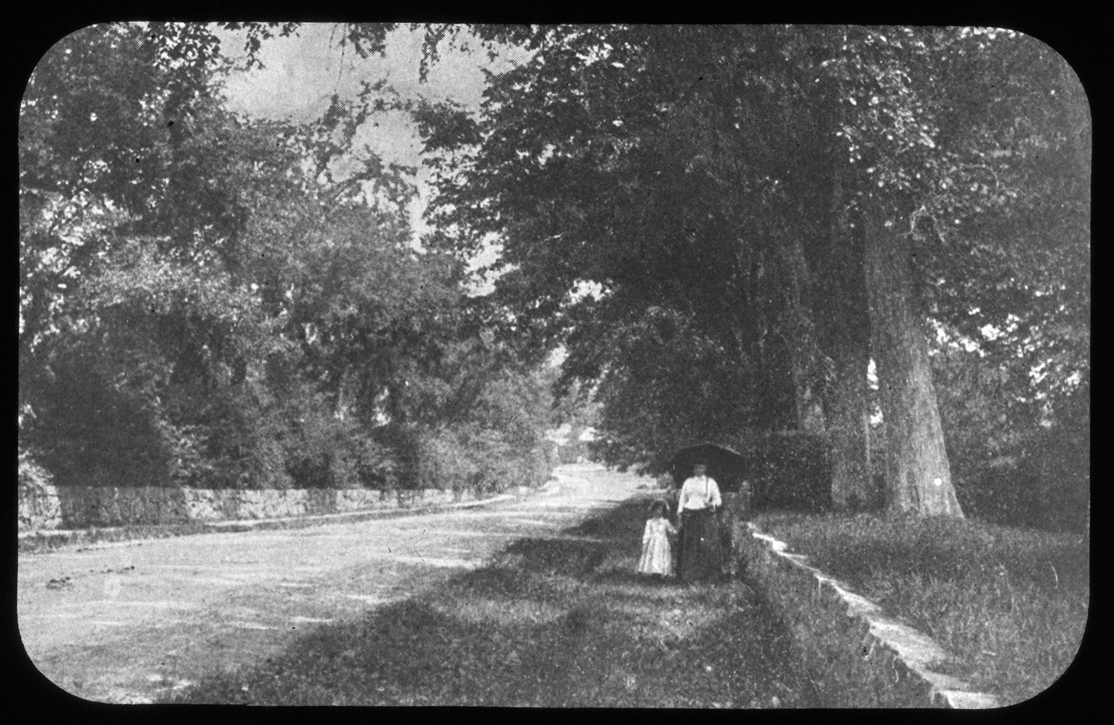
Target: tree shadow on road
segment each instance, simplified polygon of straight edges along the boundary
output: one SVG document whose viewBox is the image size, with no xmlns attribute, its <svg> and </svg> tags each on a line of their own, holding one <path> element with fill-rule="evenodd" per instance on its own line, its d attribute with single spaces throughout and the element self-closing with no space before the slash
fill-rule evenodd
<svg viewBox="0 0 1114 725">
<path fill-rule="evenodd" d="M 211 677 L 178 694 L 172 701 L 301 705 L 466 705 L 558 707 L 817 707 L 812 689 L 794 673 L 786 635 L 742 583 L 689 586 L 647 580 L 634 574 L 646 504 L 636 498 L 564 532 L 569 538 L 521 539 L 508 546 L 489 566 L 456 576 L 440 589 L 372 611 L 359 623 L 325 625 L 295 642 L 281 655 L 251 668 Z"/>
</svg>

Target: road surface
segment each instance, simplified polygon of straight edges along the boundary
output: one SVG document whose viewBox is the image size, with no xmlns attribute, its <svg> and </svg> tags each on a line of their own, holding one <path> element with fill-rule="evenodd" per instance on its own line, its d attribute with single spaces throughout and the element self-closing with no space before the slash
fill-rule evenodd
<svg viewBox="0 0 1114 725">
<path fill-rule="evenodd" d="M 559 467 L 548 490 L 517 500 L 452 511 L 350 523 L 334 523 L 302 529 L 211 534 L 99 544 L 77 549 L 19 555 L 17 617 L 24 647 L 35 666 L 63 690 L 94 702 L 146 703 L 209 674 L 262 660 L 320 623 L 359 618 L 370 609 L 429 589 L 462 570 L 478 567 L 516 538 L 571 538 L 560 531 L 633 495 L 650 480 L 588 464 Z"/>
</svg>

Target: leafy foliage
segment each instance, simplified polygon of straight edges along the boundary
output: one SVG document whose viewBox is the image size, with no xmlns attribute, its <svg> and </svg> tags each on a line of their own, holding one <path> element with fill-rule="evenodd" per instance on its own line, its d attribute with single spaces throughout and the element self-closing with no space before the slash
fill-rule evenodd
<svg viewBox="0 0 1114 725">
<path fill-rule="evenodd" d="M 823 270 L 861 267 L 863 218 L 882 209 L 913 239 L 915 293 L 931 326 L 978 357 L 934 356 L 949 448 L 972 496 L 989 461 L 1028 461 L 1046 477 L 1057 466 L 1035 454 L 1044 435 L 1066 435 L 1081 417 L 1072 406 L 1089 366 L 1089 125 L 1086 100 L 1069 67 L 1048 48 L 1015 32 L 960 28 L 573 26 L 427 26 L 423 73 L 443 43 L 488 50 L 509 42 L 528 51 L 525 63 L 491 77 L 482 112 L 402 99 L 383 83 L 367 84 L 354 101 L 334 97 L 323 116 L 304 126 L 235 118 L 220 105 L 220 75 L 228 66 L 210 27 L 175 23 L 96 25 L 62 40 L 35 70 L 20 112 L 20 397 L 22 438 L 55 446 L 66 399 L 54 393 L 60 376 L 80 376 L 108 398 L 91 403 L 82 430 L 101 436 L 108 410 L 129 410 L 151 481 L 286 481 L 288 476 L 334 485 L 340 475 L 407 486 L 423 477 L 415 450 L 510 449 L 526 440 L 500 408 L 469 408 L 521 361 L 538 363 L 558 345 L 568 352 L 560 389 L 579 388 L 602 405 L 603 449 L 612 463 L 652 465 L 680 441 L 750 427 L 790 429 L 803 390 L 828 403 L 843 341 L 864 321 L 862 279 Z M 409 109 L 426 139 L 440 187 L 423 253 L 408 247 L 409 170 L 390 167 L 356 144 L 360 124 L 385 109 Z M 462 259 L 496 244 L 501 248 L 496 295 L 464 303 Z M 382 52 L 390 25 L 344 25 L 341 42 L 361 56 Z M 243 35 L 250 67 L 267 38 L 297 33 L 297 25 L 232 24 Z M 1035 501 L 1059 490 L 1043 477 Z M 296 427 L 325 405 L 310 433 Z M 495 332 L 499 352 L 480 333 Z"/>
<path fill-rule="evenodd" d="M 18 453 L 17 476 L 20 489 L 25 489 L 39 493 L 43 491 L 52 484 L 52 475 L 38 463 L 34 459 L 30 452 L 21 449 Z"/>
<path fill-rule="evenodd" d="M 21 106 L 21 258 L 20 355 L 21 439 L 63 484 L 306 487 L 450 485 L 419 476 L 423 452 L 413 459 L 414 443 L 436 428 L 466 447 L 481 467 L 466 484 L 494 488 L 547 476 L 538 453 L 548 400 L 539 379 L 506 370 L 507 356 L 493 360 L 459 351 L 480 347 L 480 325 L 463 304 L 461 264 L 445 255 L 413 247 L 407 212 L 415 192 L 406 169 L 390 166 L 357 143 L 356 131 L 378 105 L 396 103 L 382 84 L 369 85 L 356 103 L 334 97 L 322 117 L 302 125 L 235 117 L 221 105 L 221 73 L 227 68 L 211 27 L 187 24 L 118 24 L 89 27 L 63 40 L 39 63 Z M 265 38 L 295 32 L 294 26 L 232 25 L 245 31 L 250 65 Z M 382 52 L 384 28 L 361 27 L 345 38 L 361 53 Z M 490 402 L 465 410 L 466 401 Z"/>
<path fill-rule="evenodd" d="M 823 269 L 861 267 L 864 219 L 910 229 L 914 259 L 913 289 L 903 290 L 923 315 L 978 344 L 1010 368 L 1013 392 L 1026 402 L 996 401 L 1036 425 L 1037 401 L 1069 394 L 1087 364 L 1087 161 L 1090 143 L 1085 98 L 1066 64 L 1045 46 L 1015 32 L 957 28 L 618 26 L 477 27 L 483 41 L 517 43 L 533 52 L 526 63 L 491 78 L 481 115 L 472 122 L 453 108 L 420 117 L 441 185 L 430 218 L 439 230 L 434 243 L 462 254 L 476 253 L 497 238 L 502 250 L 495 298 L 508 310 L 508 332 L 542 348 L 567 347 L 566 376 L 599 386 L 607 460 L 624 465 L 655 460 L 710 420 L 721 435 L 747 423 L 773 429 L 799 424 L 784 414 L 803 391 L 823 397 L 833 381 L 842 342 L 865 322 L 866 295 L 853 276 L 823 275 Z M 684 331 L 670 344 L 645 333 L 654 308 L 686 320 Z M 703 354 L 699 375 L 724 395 L 699 395 L 689 376 Z M 978 438 L 954 415 L 947 439 L 958 444 Z M 959 401 L 962 380 L 952 377 L 944 397 Z M 1003 334 L 995 346 L 980 333 L 989 324 Z M 1056 371 L 1027 386 L 1030 369 Z"/>
<path fill-rule="evenodd" d="M 941 413 L 947 425 L 949 451 L 961 476 L 957 492 L 977 516 L 988 521 L 1081 531 L 1089 525 L 1090 448 L 1089 377 L 1084 378 L 1071 396 L 1050 406 L 1048 400 L 1032 398 L 1032 383 L 1015 360 L 998 361 L 954 351 L 936 356 L 937 375 L 947 381 L 942 386 Z"/>
<path fill-rule="evenodd" d="M 746 410 L 755 398 L 755 380 L 743 366 L 723 366 L 718 361 L 724 350 L 712 340 L 692 330 L 691 320 L 673 311 L 656 306 L 648 309 L 645 316 L 620 332 L 616 330 L 605 344 L 616 352 L 602 375 L 597 400 L 601 406 L 600 425 L 611 434 L 606 440 L 602 451 L 606 459 L 624 466 L 647 462 L 649 469 L 657 472 L 665 469 L 673 452 L 687 443 L 721 437 L 728 431 L 735 432 L 746 424 Z M 699 408 L 699 415 L 693 415 L 693 407 Z"/>
</svg>

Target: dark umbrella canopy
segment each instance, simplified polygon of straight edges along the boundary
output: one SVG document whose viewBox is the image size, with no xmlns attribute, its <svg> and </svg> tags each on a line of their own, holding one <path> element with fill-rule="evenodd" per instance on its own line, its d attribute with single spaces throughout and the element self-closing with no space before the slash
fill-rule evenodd
<svg viewBox="0 0 1114 725">
<path fill-rule="evenodd" d="M 725 446 L 709 442 L 705 442 L 683 448 L 677 451 L 672 458 L 670 469 L 675 482 L 679 485 L 692 474 L 694 465 L 701 462 L 706 464 L 708 475 L 718 483 L 722 491 L 735 491 L 744 476 L 746 460 L 739 452 Z"/>
</svg>

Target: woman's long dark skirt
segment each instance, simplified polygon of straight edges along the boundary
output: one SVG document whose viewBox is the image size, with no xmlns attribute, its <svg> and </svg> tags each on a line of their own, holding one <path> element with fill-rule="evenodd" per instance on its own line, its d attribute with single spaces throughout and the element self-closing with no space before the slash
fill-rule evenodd
<svg viewBox="0 0 1114 725">
<path fill-rule="evenodd" d="M 717 578 L 721 572 L 721 556 L 718 526 L 714 512 L 709 509 L 687 510 L 681 512 L 681 525 L 678 570 L 678 576 L 685 581 L 696 581 Z"/>
</svg>

